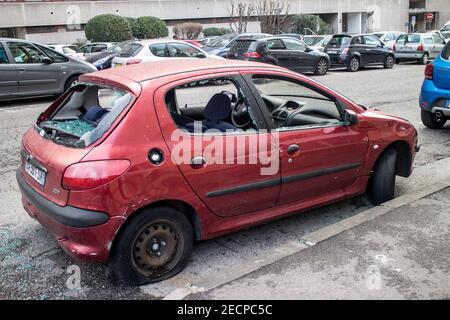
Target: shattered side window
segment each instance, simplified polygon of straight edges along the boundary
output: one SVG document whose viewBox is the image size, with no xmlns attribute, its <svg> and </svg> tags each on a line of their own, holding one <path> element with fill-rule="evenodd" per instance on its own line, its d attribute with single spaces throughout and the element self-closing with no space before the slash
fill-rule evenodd
<svg viewBox="0 0 450 320">
<path fill-rule="evenodd" d="M 100 139 L 127 106 L 129 106 L 133 97 L 131 93 L 119 89 L 102 87 L 95 85 L 82 84 L 73 88 L 71 93 L 54 114 L 47 120 L 37 124 L 41 130 L 41 134 L 57 143 L 72 147 L 82 148 L 90 145 Z"/>
</svg>

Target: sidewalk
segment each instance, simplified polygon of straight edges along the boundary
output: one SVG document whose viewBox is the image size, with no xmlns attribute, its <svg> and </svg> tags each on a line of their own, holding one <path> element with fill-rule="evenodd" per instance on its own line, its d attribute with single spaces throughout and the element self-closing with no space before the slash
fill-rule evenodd
<svg viewBox="0 0 450 320">
<path fill-rule="evenodd" d="M 187 299 L 364 299 L 450 299 L 450 187 L 428 196 L 388 210 L 372 220 L 365 222 L 332 237 L 325 237 L 324 234 L 330 230 L 311 236 L 319 239 L 322 235 L 325 240 L 307 243 L 310 247 L 229 283 L 208 291 L 187 296 Z"/>
</svg>

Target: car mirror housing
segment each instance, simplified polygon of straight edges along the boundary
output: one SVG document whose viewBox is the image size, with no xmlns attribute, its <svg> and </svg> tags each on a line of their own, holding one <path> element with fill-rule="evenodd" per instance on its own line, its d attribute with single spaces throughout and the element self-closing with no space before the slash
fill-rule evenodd
<svg viewBox="0 0 450 320">
<path fill-rule="evenodd" d="M 206 58 L 207 57 L 204 53 L 200 53 L 195 56 L 198 58 Z"/>
<path fill-rule="evenodd" d="M 344 112 L 344 122 L 345 122 L 347 126 L 351 126 L 357 124 L 359 120 L 356 112 L 352 110 L 348 109 L 345 109 Z"/>
<path fill-rule="evenodd" d="M 47 64 L 52 64 L 53 62 L 53 60 L 48 57 L 43 57 L 41 61 L 42 63 Z"/>
</svg>

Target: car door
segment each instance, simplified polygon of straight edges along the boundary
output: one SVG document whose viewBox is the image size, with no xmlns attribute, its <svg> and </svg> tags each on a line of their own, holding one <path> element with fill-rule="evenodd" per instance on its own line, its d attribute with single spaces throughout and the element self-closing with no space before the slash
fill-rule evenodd
<svg viewBox="0 0 450 320">
<path fill-rule="evenodd" d="M 7 42 L 7 46 L 12 56 L 16 68 L 18 72 L 19 80 L 18 89 L 20 95 L 31 95 L 50 94 L 57 93 L 59 89 L 60 71 L 60 67 L 56 64 L 48 64 L 43 62 L 43 58 L 47 56 L 33 44 L 26 42 L 18 42 L 13 41 Z"/>
<path fill-rule="evenodd" d="M 291 69 L 300 72 L 310 72 L 315 70 L 316 63 L 317 57 L 307 52 L 307 48 L 308 48 L 305 44 L 298 40 L 285 38 L 283 41 L 291 57 L 290 61 L 291 65 Z"/>
<path fill-rule="evenodd" d="M 13 97 L 18 94 L 18 72 L 14 64 L 11 64 L 10 61 L 9 56 L 5 48 L 0 41 L 0 101 L 3 97 L 4 99 Z"/>
<path fill-rule="evenodd" d="M 279 39 L 268 39 L 266 43 L 267 52 L 266 54 L 269 59 L 274 59 L 279 66 L 295 70 L 295 66 L 292 61 L 294 58 L 291 52 L 287 50 L 285 45 L 283 41 Z"/>
<path fill-rule="evenodd" d="M 433 58 L 435 58 L 440 54 L 446 43 L 444 39 L 442 38 L 437 34 L 433 34 L 432 36 L 433 44 Z"/>
<path fill-rule="evenodd" d="M 369 63 L 370 63 L 370 51 L 369 51 L 364 43 L 364 40 L 362 36 L 356 36 L 352 39 L 350 49 L 352 52 L 356 52 L 359 53 L 361 61 L 361 65 L 365 65 Z"/>
<path fill-rule="evenodd" d="M 282 205 L 328 195 L 338 196 L 344 194 L 344 189 L 356 184 L 363 175 L 361 171 L 364 165 L 368 147 L 368 138 L 365 129 L 359 125 L 349 126 L 342 121 L 342 107 L 338 105 L 337 98 L 310 83 L 305 83 L 303 79 L 276 73 L 270 75 L 262 73 L 253 73 L 252 83 L 262 108 L 272 120 L 274 124 L 272 131 L 274 138 L 278 143 L 280 152 L 281 184 L 280 196 L 277 205 Z M 335 118 L 328 123 L 322 123 L 303 125 L 282 125 L 272 116 L 277 113 L 268 109 L 274 106 L 267 103 L 270 101 L 275 102 L 283 99 L 297 102 L 300 107 L 292 112 L 304 112 L 305 119 L 321 118 L 320 113 L 327 111 Z"/>
<path fill-rule="evenodd" d="M 262 210 L 275 206 L 278 197 L 280 186 L 280 174 L 278 164 L 278 152 L 266 153 L 266 147 L 277 148 L 276 144 L 272 143 L 272 136 L 267 131 L 262 129 L 242 131 L 220 132 L 213 130 L 194 132 L 179 130 L 176 124 L 177 118 L 185 122 L 192 120 L 184 114 L 179 112 L 191 107 L 205 106 L 215 94 L 220 94 L 224 91 L 239 95 L 254 116 L 257 128 L 264 127 L 264 122 L 256 102 L 239 75 L 235 73 L 220 73 L 175 81 L 164 85 L 155 92 L 154 101 L 157 115 L 164 139 L 171 152 L 171 158 L 177 165 L 194 193 L 202 200 L 205 205 L 217 215 L 225 217 L 245 214 Z M 274 160 L 273 164 L 265 161 L 268 153 Z M 202 129 L 202 121 L 194 123 Z M 219 80 L 221 85 L 216 85 Z"/>
<path fill-rule="evenodd" d="M 383 63 L 385 59 L 386 55 L 386 48 L 385 48 L 380 40 L 374 36 L 368 35 L 364 35 L 366 36 L 363 36 L 365 47 L 367 51 L 367 59 L 368 63 L 373 64 Z"/>
</svg>

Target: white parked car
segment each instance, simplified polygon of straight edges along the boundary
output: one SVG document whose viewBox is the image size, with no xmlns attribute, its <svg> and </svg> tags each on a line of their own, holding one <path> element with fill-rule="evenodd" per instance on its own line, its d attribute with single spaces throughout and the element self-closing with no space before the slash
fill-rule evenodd
<svg viewBox="0 0 450 320">
<path fill-rule="evenodd" d="M 77 46 L 71 45 L 56 45 L 52 44 L 50 45 L 46 45 L 50 48 L 58 52 L 70 57 L 76 58 L 81 60 L 85 60 L 84 54 L 83 53 Z"/>
<path fill-rule="evenodd" d="M 450 21 L 444 24 L 444 25 L 440 30 L 441 35 L 443 36 L 447 43 L 448 42 L 450 41 Z"/>
<path fill-rule="evenodd" d="M 402 35 L 406 34 L 405 32 L 397 31 L 381 31 L 372 33 L 371 34 L 375 36 L 385 43 L 386 43 L 389 48 L 393 49 L 395 42 L 401 34 Z"/>
<path fill-rule="evenodd" d="M 143 40 L 130 42 L 124 50 L 112 60 L 112 68 L 115 68 L 127 65 L 143 63 L 144 62 L 154 61 L 177 58 L 207 58 L 222 59 L 222 58 L 212 55 L 197 47 L 186 42 L 174 40 L 164 40 L 161 39 L 157 40 Z"/>
</svg>

